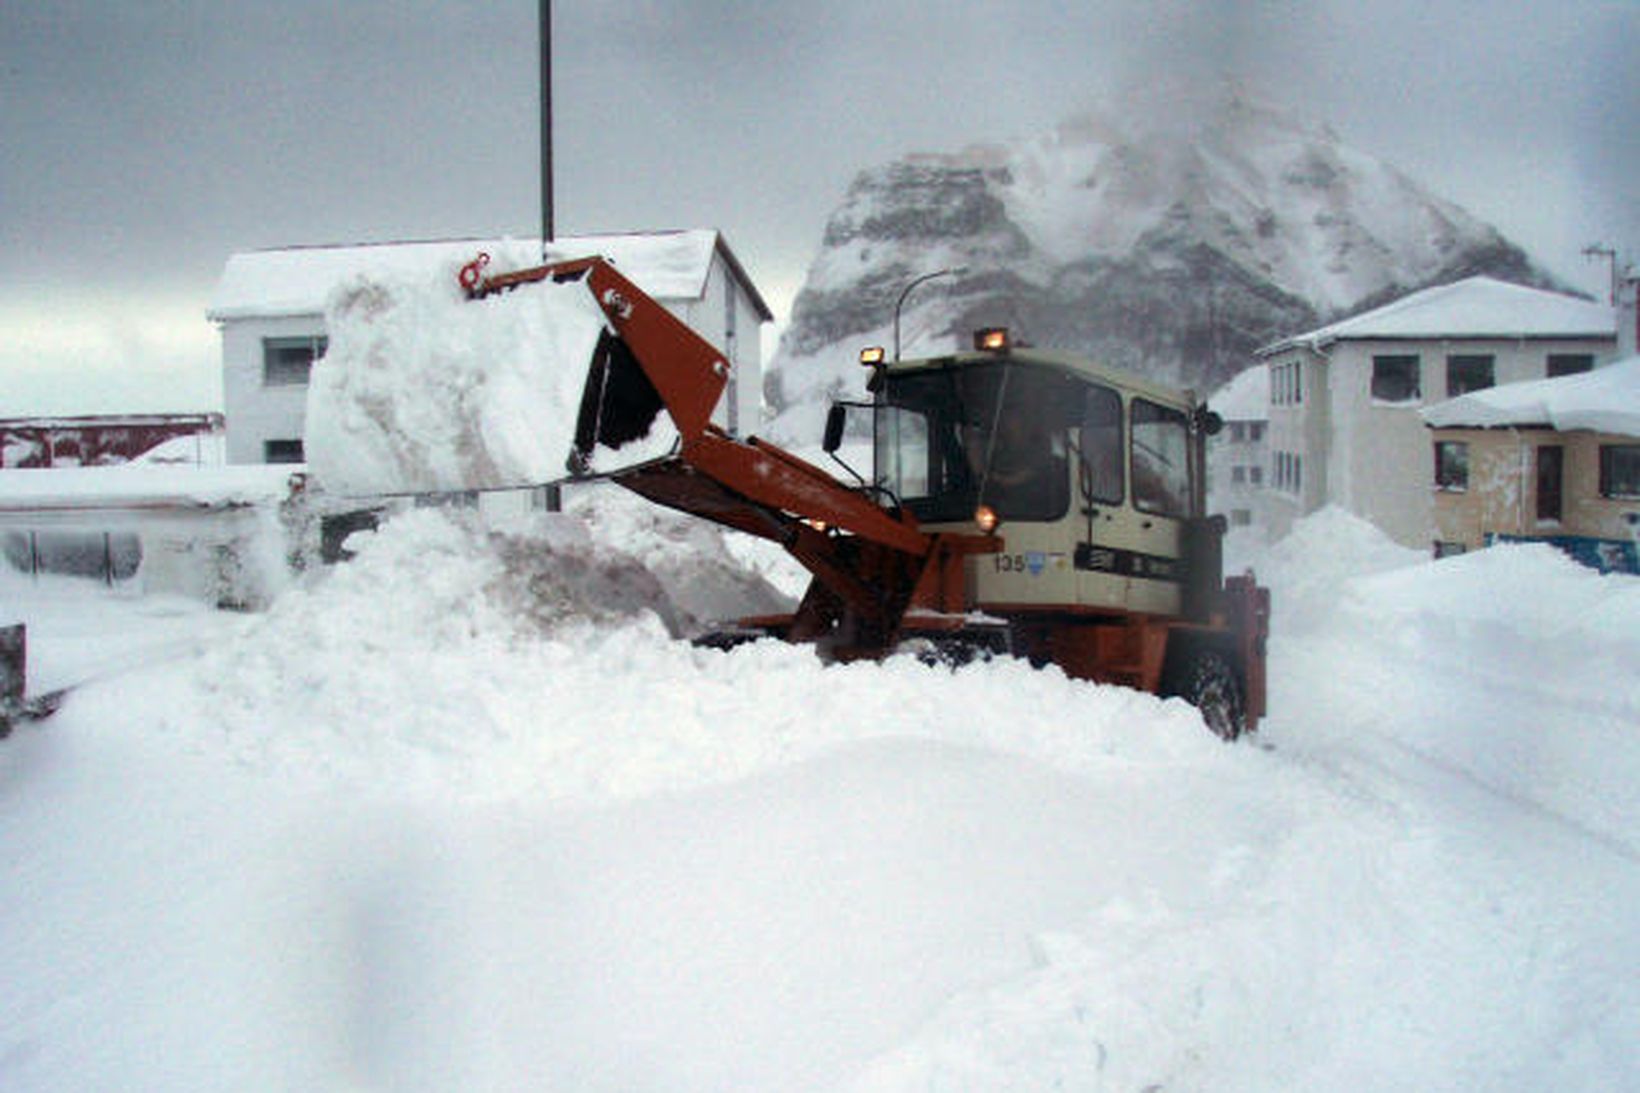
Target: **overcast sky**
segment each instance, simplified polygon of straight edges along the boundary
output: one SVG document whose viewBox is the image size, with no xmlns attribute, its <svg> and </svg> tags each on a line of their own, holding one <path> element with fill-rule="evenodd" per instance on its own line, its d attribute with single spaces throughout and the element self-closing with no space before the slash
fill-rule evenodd
<svg viewBox="0 0 1640 1093">
<path fill-rule="evenodd" d="M 855 0 L 559 0 L 554 4 L 556 221 L 559 233 L 702 226 L 720 227 L 783 322 L 830 212 L 858 170 L 904 154 L 1040 133 L 1150 77 L 1238 78 L 1254 97 L 1296 110 L 1481 216 L 1577 286 L 1604 292 L 1605 269 L 1579 252 L 1596 241 L 1640 259 L 1640 7 L 1636 0 L 1348 0 L 1344 2 Z M 219 408 L 218 338 L 202 316 L 225 260 L 234 250 L 294 244 L 539 232 L 537 1 L 219 0 L 9 0 L 0 11 L 0 415 Z"/>
</svg>

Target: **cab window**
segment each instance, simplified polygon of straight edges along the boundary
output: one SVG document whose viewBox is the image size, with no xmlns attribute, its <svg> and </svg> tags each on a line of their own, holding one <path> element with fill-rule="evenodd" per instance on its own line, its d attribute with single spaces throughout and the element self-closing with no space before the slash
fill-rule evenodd
<svg viewBox="0 0 1640 1093">
<path fill-rule="evenodd" d="M 1082 419 L 1078 434 L 1078 479 L 1080 495 L 1084 502 L 1117 505 L 1124 500 L 1123 424 L 1121 398 L 1114 389 L 1098 385 L 1087 387 L 1083 398 Z"/>
<path fill-rule="evenodd" d="M 1140 511 L 1172 517 L 1189 516 L 1190 491 L 1189 474 L 1189 439 L 1186 416 L 1178 410 L 1135 398 L 1131 405 L 1131 463 L 1133 503 Z"/>
</svg>

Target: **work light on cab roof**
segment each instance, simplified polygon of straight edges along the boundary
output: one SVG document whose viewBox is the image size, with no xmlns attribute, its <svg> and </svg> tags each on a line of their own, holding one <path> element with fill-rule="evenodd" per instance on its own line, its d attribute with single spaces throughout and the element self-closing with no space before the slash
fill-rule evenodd
<svg viewBox="0 0 1640 1093">
<path fill-rule="evenodd" d="M 1005 327 L 990 327 L 980 329 L 974 332 L 973 339 L 973 344 L 976 351 L 1005 352 L 1010 348 L 1009 330 Z"/>
</svg>

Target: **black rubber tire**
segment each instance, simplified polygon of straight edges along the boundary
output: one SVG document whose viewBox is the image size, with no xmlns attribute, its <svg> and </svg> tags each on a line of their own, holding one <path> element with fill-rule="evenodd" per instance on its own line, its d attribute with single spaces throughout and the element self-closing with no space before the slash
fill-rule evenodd
<svg viewBox="0 0 1640 1093">
<path fill-rule="evenodd" d="M 1236 740 L 1248 731 L 1243 689 L 1238 675 L 1222 655 L 1209 649 L 1194 654 L 1187 662 L 1181 684 L 1174 692 L 1197 708 L 1210 731 L 1226 741 Z"/>
</svg>

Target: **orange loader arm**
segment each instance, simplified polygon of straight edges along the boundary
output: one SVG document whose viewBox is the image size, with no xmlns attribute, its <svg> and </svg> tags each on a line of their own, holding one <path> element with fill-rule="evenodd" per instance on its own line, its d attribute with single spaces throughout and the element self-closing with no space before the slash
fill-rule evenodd
<svg viewBox="0 0 1640 1093">
<path fill-rule="evenodd" d="M 896 641 L 906 612 L 913 607 L 954 614 L 966 610 L 962 560 L 967 554 L 996 552 L 1003 544 L 994 536 L 923 533 L 908 510 L 893 511 L 808 462 L 766 441 L 733 438 L 710 422 L 727 383 L 731 365 L 722 354 L 603 259 L 591 257 L 481 278 L 477 262 L 463 270 L 462 283 L 474 298 L 546 280 L 585 282 L 610 327 L 592 362 L 578 417 L 571 469 L 585 473 L 599 447 L 614 450 L 646 435 L 663 409 L 676 425 L 681 442 L 673 455 L 608 474 L 615 482 L 660 504 L 779 542 L 816 577 L 791 625 L 790 638 L 829 640 L 839 655 L 880 655 Z"/>
</svg>

